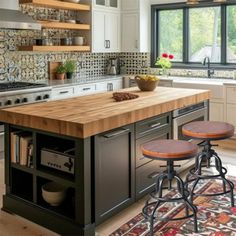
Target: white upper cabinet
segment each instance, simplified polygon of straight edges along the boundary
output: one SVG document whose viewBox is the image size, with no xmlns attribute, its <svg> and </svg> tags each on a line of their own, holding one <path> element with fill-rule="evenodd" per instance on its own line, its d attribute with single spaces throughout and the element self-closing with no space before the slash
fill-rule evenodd
<svg viewBox="0 0 236 236">
<path fill-rule="evenodd" d="M 150 17 L 151 8 L 148 0 L 122 0 L 122 17 L 121 15 L 122 23 L 122 52 L 150 52 L 150 34 L 151 24 Z"/>
<path fill-rule="evenodd" d="M 98 10 L 94 10 L 93 13 L 93 47 L 92 51 L 95 52 L 120 52 L 120 34 L 120 13 L 103 11 Z"/>
<path fill-rule="evenodd" d="M 122 51 L 125 52 L 138 52 L 139 50 L 139 28 L 138 24 L 139 20 L 139 14 L 137 13 L 123 13 L 122 16 Z"/>
<path fill-rule="evenodd" d="M 113 10 L 120 10 L 120 0 L 93 0 L 94 2 L 94 8 L 112 9 Z"/>
<path fill-rule="evenodd" d="M 129 11 L 129 10 L 133 10 L 138 11 L 139 9 L 139 0 L 122 0 L 121 4 L 122 10 Z"/>
</svg>

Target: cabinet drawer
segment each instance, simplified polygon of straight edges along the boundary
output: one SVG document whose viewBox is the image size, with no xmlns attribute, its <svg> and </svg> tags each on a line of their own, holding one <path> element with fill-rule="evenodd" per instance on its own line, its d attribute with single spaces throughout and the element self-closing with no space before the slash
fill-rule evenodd
<svg viewBox="0 0 236 236">
<path fill-rule="evenodd" d="M 64 88 L 54 89 L 52 91 L 52 99 L 59 99 L 68 97 L 73 96 L 74 92 L 74 88 L 72 87 L 62 87 Z"/>
<path fill-rule="evenodd" d="M 162 172 L 164 169 L 159 166 L 164 165 L 165 165 L 165 161 L 158 161 L 154 160 L 136 169 L 136 198 L 139 197 L 137 198 L 141 197 L 147 193 L 152 191 L 155 185 L 156 178 L 150 178 L 150 176 L 155 175 L 158 173 Z"/>
<path fill-rule="evenodd" d="M 149 134 L 154 131 L 156 132 L 161 129 L 166 128 L 172 124 L 170 124 L 171 120 L 170 117 L 170 113 L 166 113 L 166 114 L 151 118 L 136 123 L 136 138 L 138 138 L 143 136 Z"/>
<path fill-rule="evenodd" d="M 151 161 L 151 159 L 147 158 L 142 155 L 141 146 L 148 142 L 158 139 L 170 139 L 171 137 L 171 130 L 169 129 L 165 129 L 151 134 L 150 134 L 136 140 L 136 167 L 138 167 L 146 163 Z"/>
<path fill-rule="evenodd" d="M 96 91 L 96 85 L 94 84 L 90 84 L 86 85 L 80 85 L 75 87 L 75 94 L 79 96 L 82 95 L 90 94 L 91 93 L 95 93 Z"/>
<path fill-rule="evenodd" d="M 231 103 L 236 104 L 236 87 L 229 87 L 231 88 L 227 88 L 227 103 Z"/>
</svg>

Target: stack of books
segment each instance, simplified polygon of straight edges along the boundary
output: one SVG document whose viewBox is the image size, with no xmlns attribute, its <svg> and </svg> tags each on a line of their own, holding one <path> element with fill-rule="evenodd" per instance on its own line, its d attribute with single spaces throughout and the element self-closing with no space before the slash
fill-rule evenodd
<svg viewBox="0 0 236 236">
<path fill-rule="evenodd" d="M 16 163 L 21 165 L 29 167 L 33 167 L 33 149 L 32 134 L 28 132 L 18 131 L 14 132 L 11 132 L 11 161 L 12 163 Z"/>
</svg>

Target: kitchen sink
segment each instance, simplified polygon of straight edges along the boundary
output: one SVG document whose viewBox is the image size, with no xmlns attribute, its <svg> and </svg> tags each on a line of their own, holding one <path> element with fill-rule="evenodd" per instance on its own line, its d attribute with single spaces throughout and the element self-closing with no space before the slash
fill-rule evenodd
<svg viewBox="0 0 236 236">
<path fill-rule="evenodd" d="M 181 80 L 180 79 L 176 80 L 173 81 L 173 87 L 180 88 L 186 88 L 199 89 L 210 90 L 211 92 L 211 98 L 218 99 L 223 99 L 224 97 L 224 85 L 223 87 L 224 81 L 216 79 L 200 78 L 186 78 Z"/>
</svg>

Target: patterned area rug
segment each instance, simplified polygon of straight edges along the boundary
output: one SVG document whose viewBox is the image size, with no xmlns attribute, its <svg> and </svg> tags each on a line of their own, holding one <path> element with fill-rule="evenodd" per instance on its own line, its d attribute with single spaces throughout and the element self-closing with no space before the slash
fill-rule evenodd
<svg viewBox="0 0 236 236">
<path fill-rule="evenodd" d="M 155 236 L 195 236 L 199 235 L 208 236 L 236 236 L 236 207 L 230 208 L 230 198 L 228 193 L 226 197 L 225 195 L 214 197 L 207 197 L 199 196 L 193 201 L 198 207 L 198 233 L 194 233 L 193 228 L 193 222 L 192 218 L 184 220 L 164 222 L 158 221 L 155 222 L 154 227 Z M 140 213 L 119 228 L 108 236 L 149 236 L 149 222 L 143 217 L 142 213 Z M 176 218 L 185 215 L 185 211 L 184 204 L 168 203 L 160 205 L 158 216 Z M 197 192 L 211 193 L 222 192 L 222 182 L 214 180 L 206 182 L 200 184 Z M 230 180 L 236 185 L 236 178 L 231 176 Z M 172 191 L 167 195 L 177 196 L 176 192 Z"/>
</svg>

